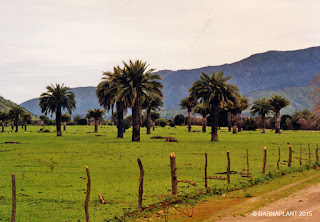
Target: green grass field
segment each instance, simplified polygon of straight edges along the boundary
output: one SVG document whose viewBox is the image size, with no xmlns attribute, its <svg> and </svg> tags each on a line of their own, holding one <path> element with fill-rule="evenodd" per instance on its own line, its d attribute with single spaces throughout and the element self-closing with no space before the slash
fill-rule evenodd
<svg viewBox="0 0 320 222">
<path fill-rule="evenodd" d="M 315 161 L 315 149 L 319 136 L 319 132 L 302 132 L 286 131 L 282 134 L 278 134 L 268 131 L 264 135 L 257 131 L 245 131 L 235 135 L 228 132 L 224 129 L 219 132 L 219 142 L 210 142 L 210 134 L 199 132 L 187 133 L 187 127 L 159 127 L 150 135 L 146 135 L 145 127 L 141 129 L 141 142 L 131 142 L 131 131 L 126 132 L 123 139 L 116 139 L 116 126 L 99 126 L 99 133 L 88 133 L 94 131 L 94 126 L 67 126 L 67 131 L 63 132 L 63 137 L 56 137 L 54 127 L 45 127 L 50 133 L 39 132 L 41 126 L 32 126 L 25 132 L 20 128 L 18 133 L 11 132 L 8 127 L 6 132 L 0 134 L 0 220 L 9 221 L 11 217 L 11 174 L 16 174 L 17 196 L 17 221 L 85 221 L 84 203 L 87 179 L 85 168 L 87 164 L 91 174 L 92 184 L 90 206 L 90 217 L 92 221 L 105 221 L 120 217 L 125 213 L 137 209 L 137 203 L 139 172 L 137 157 L 141 159 L 145 169 L 144 192 L 144 206 L 155 203 L 163 199 L 166 195 L 170 195 L 171 183 L 169 163 L 169 154 L 174 151 L 177 157 L 178 180 L 186 179 L 196 182 L 197 187 L 186 183 L 179 183 L 178 188 L 179 194 L 191 192 L 204 187 L 204 153 L 208 152 L 208 176 L 215 176 L 215 173 L 226 171 L 227 162 L 226 151 L 230 149 L 231 163 L 231 170 L 240 171 L 246 168 L 246 149 L 249 148 L 250 170 L 253 176 L 261 175 L 263 152 L 263 147 L 267 146 L 268 156 L 266 172 L 276 169 L 276 163 L 278 156 L 278 144 L 282 149 L 281 158 L 288 160 L 288 147 L 290 143 L 293 147 L 293 166 L 298 166 L 299 162 L 295 157 L 299 156 L 300 148 L 299 143 L 303 144 L 303 158 L 307 158 L 307 144 L 311 143 L 312 161 Z M 175 143 L 166 142 L 162 139 L 149 139 L 155 135 L 176 137 L 179 142 Z M 248 179 L 237 174 L 231 176 L 231 184 L 238 184 Z M 209 180 L 209 186 L 225 186 L 227 182 L 223 180 Z M 107 201 L 106 205 L 100 204 L 97 194 L 102 194 Z M 21 144 L 4 144 L 8 141 L 17 141 Z M 201 127 L 193 127 L 193 130 L 201 131 Z"/>
</svg>

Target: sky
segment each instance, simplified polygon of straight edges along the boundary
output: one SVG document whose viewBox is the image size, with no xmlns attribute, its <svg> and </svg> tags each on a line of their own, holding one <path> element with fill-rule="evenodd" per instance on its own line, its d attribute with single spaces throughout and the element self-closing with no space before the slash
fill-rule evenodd
<svg viewBox="0 0 320 222">
<path fill-rule="evenodd" d="M 69 87 L 92 86 L 98 85 L 104 71 L 111 71 L 114 66 L 121 65 L 123 61 L 141 59 L 157 70 L 169 69 L 173 70 L 197 68 L 212 65 L 218 65 L 235 62 L 254 54 L 272 50 L 296 50 L 320 45 L 320 0 L 314 0 L 192 0 L 48 0 L 0 0 L 0 77 L 0 96 L 13 101 L 19 104 L 27 100 L 37 97 L 46 90 L 47 85 L 58 83 L 63 83 Z"/>
</svg>

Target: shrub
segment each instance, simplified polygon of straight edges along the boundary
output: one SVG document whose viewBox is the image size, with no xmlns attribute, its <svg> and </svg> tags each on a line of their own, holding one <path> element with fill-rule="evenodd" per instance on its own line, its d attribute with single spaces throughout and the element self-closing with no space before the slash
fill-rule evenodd
<svg viewBox="0 0 320 222">
<path fill-rule="evenodd" d="M 168 122 L 164 119 L 161 118 L 156 120 L 156 125 L 160 126 L 159 125 L 162 127 L 165 127 L 167 123 Z"/>
<path fill-rule="evenodd" d="M 173 122 L 171 122 L 170 125 L 171 127 L 175 127 L 177 125 Z"/>
<path fill-rule="evenodd" d="M 248 117 L 244 117 L 243 119 L 243 123 L 242 124 L 243 130 L 256 130 L 257 128 L 257 124 L 253 118 Z"/>
<path fill-rule="evenodd" d="M 185 119 L 184 115 L 180 114 L 178 115 L 176 115 L 174 119 L 174 123 L 177 125 L 181 125 L 185 123 L 184 119 L 185 121 Z"/>
</svg>

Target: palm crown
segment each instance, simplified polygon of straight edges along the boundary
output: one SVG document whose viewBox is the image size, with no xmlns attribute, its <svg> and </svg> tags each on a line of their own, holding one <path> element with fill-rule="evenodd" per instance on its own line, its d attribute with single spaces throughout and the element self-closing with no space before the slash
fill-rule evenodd
<svg viewBox="0 0 320 222">
<path fill-rule="evenodd" d="M 251 108 L 251 114 L 255 115 L 257 113 L 262 116 L 268 115 L 270 111 L 271 107 L 269 102 L 266 98 L 263 98 L 259 99 L 253 102 L 253 106 Z"/>
</svg>

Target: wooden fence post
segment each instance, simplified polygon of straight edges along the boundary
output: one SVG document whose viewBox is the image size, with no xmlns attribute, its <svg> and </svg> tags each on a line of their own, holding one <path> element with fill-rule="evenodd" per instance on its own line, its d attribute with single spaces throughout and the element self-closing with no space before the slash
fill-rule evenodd
<svg viewBox="0 0 320 222">
<path fill-rule="evenodd" d="M 229 150 L 227 150 L 227 158 L 228 162 L 227 171 L 227 176 L 228 184 L 230 184 L 230 170 L 231 166 L 230 159 Z"/>
<path fill-rule="evenodd" d="M 300 142 L 300 156 L 299 161 L 301 167 L 302 164 L 302 145 Z"/>
<path fill-rule="evenodd" d="M 262 174 L 265 174 L 266 165 L 267 159 L 267 151 L 265 146 L 264 149 L 264 154 L 263 163 Z"/>
<path fill-rule="evenodd" d="M 85 209 L 86 221 L 89 222 L 90 222 L 89 213 L 88 206 L 90 198 L 91 181 L 90 174 L 88 166 L 86 166 L 87 180 L 88 178 L 87 186 L 87 190 L 86 194 L 85 205 L 84 204 Z"/>
<path fill-rule="evenodd" d="M 249 178 L 249 158 L 248 149 L 246 149 L 247 157 L 247 178 Z"/>
<path fill-rule="evenodd" d="M 319 148 L 318 145 L 318 141 L 316 144 L 316 160 L 318 163 L 319 159 L 318 152 Z"/>
<path fill-rule="evenodd" d="M 291 167 L 292 157 L 292 147 L 293 146 L 289 145 L 289 154 L 288 167 Z"/>
<path fill-rule="evenodd" d="M 207 188 L 207 154 L 205 151 L 205 188 Z"/>
<path fill-rule="evenodd" d="M 278 156 L 277 167 L 278 171 L 280 168 L 279 164 L 280 166 L 280 160 L 281 154 L 280 149 L 280 145 L 278 145 Z"/>
<path fill-rule="evenodd" d="M 143 189 L 143 185 L 144 173 L 144 169 L 140 159 L 139 158 L 137 159 L 140 171 L 139 184 L 139 189 L 138 204 L 138 208 L 141 212 L 142 210 L 142 205 Z"/>
<path fill-rule="evenodd" d="M 311 167 L 311 154 L 310 143 L 308 143 L 308 147 L 309 153 L 308 152 L 309 160 L 309 167 Z"/>
<path fill-rule="evenodd" d="M 14 222 L 15 222 L 16 210 L 16 189 L 15 176 L 16 175 L 12 174 L 12 217 L 11 221 Z"/>
<path fill-rule="evenodd" d="M 172 188 L 172 195 L 176 195 L 177 193 L 177 176 L 176 161 L 176 157 L 174 152 L 172 152 L 170 156 L 170 162 L 171 172 Z"/>
</svg>

